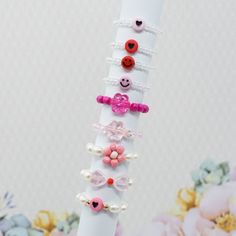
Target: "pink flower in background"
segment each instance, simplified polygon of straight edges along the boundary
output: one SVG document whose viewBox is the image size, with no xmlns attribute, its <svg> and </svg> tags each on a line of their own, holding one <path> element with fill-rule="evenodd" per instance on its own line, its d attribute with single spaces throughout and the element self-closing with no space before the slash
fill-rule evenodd
<svg viewBox="0 0 236 236">
<path fill-rule="evenodd" d="M 236 181 L 236 167 L 235 167 L 231 170 L 230 175 L 230 180 L 232 181 Z"/>
<path fill-rule="evenodd" d="M 186 215 L 184 220 L 183 227 L 184 232 L 186 236 L 236 236 L 236 182 L 230 182 L 220 186 L 215 186 L 206 191 L 203 196 L 201 200 L 198 208 L 191 209 Z"/>
<path fill-rule="evenodd" d="M 230 213 L 236 216 L 236 182 L 230 182 L 220 186 L 215 186 L 208 190 L 204 195 L 200 203 L 199 207 L 202 215 L 206 218 L 212 220 L 226 213 Z"/>
<path fill-rule="evenodd" d="M 199 209 L 197 208 L 193 208 L 187 213 L 184 219 L 183 226 L 183 230 L 186 236 L 200 236 L 198 235 L 204 236 L 206 231 L 210 229 L 213 229 L 214 225 L 212 222 L 202 217 Z"/>
<path fill-rule="evenodd" d="M 160 216 L 154 219 L 152 223 L 145 228 L 139 235 L 140 236 L 184 236 L 183 230 L 182 229 L 182 225 L 181 221 L 177 218 L 173 216 L 167 215 L 160 215 Z"/>
</svg>

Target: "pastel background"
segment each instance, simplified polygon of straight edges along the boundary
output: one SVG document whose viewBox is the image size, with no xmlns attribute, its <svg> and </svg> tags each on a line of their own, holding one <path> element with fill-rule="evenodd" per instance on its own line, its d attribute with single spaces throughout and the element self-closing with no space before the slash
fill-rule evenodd
<svg viewBox="0 0 236 236">
<path fill-rule="evenodd" d="M 57 0 L 0 0 L 0 194 L 8 190 L 15 194 L 18 210 L 31 216 L 41 209 L 62 211 L 67 210 L 79 210 L 79 204 L 75 199 L 76 193 L 84 190 L 86 184 L 80 177 L 80 169 L 89 167 L 90 160 L 85 148 L 86 143 L 95 139 L 95 135 L 90 125 L 98 120 L 100 108 L 95 101 L 96 95 L 102 93 L 104 86 L 102 78 L 107 75 L 108 67 L 104 59 L 111 54 L 110 42 L 114 39 L 115 29 L 111 22 L 119 16 L 120 1 L 110 0 L 73 0 L 69 1 Z M 167 210 L 173 202 L 176 190 L 191 183 L 189 173 L 199 165 L 206 158 L 235 162 L 236 148 L 236 108 L 235 104 L 236 94 L 236 49 L 235 45 L 236 31 L 235 0 L 166 0 L 162 18 L 162 27 L 165 33 L 158 38 L 157 52 L 152 63 L 157 69 L 150 74 L 151 90 L 146 94 L 145 101 L 150 104 L 151 112 L 140 117 L 140 128 L 145 136 L 136 142 L 137 151 L 142 158 L 131 165 L 130 174 L 136 181 L 134 187 L 125 195 L 130 206 L 128 212 L 122 215 L 121 220 L 127 235 L 131 235 L 158 213 Z"/>
</svg>

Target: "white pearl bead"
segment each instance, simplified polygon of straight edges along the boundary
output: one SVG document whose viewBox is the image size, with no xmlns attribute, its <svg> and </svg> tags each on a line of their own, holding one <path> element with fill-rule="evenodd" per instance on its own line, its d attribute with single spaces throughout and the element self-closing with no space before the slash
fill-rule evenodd
<svg viewBox="0 0 236 236">
<path fill-rule="evenodd" d="M 133 159 L 137 159 L 138 158 L 138 154 L 133 154 Z"/>
<path fill-rule="evenodd" d="M 127 154 L 126 157 L 125 155 L 126 159 L 130 160 L 139 158 L 138 157 L 138 155 L 136 154 L 130 153 L 131 154 Z"/>
<path fill-rule="evenodd" d="M 113 151 L 110 156 L 111 159 L 116 159 L 117 158 L 119 154 L 115 151 Z"/>
<path fill-rule="evenodd" d="M 115 205 L 111 205 L 109 208 L 109 210 L 113 213 L 119 213 L 120 211 L 120 207 L 114 204 Z"/>
<path fill-rule="evenodd" d="M 125 204 L 124 203 L 121 207 L 121 211 L 123 211 L 127 210 L 128 206 Z"/>
<path fill-rule="evenodd" d="M 101 149 L 103 148 L 98 147 L 94 147 L 93 152 L 95 153 L 93 154 L 100 155 L 101 155 L 103 150 Z"/>
<path fill-rule="evenodd" d="M 130 186 L 134 185 L 133 184 L 133 180 L 131 179 L 129 179 L 128 184 Z"/>
<path fill-rule="evenodd" d="M 89 143 L 88 143 L 86 147 L 89 152 L 92 153 L 93 151 L 93 144 Z"/>
<path fill-rule="evenodd" d="M 91 174 L 89 170 L 83 170 L 82 169 L 81 174 L 84 178 L 88 180 L 91 179 Z"/>
<path fill-rule="evenodd" d="M 91 178 L 91 173 L 88 172 L 84 174 L 85 179 L 90 180 Z"/>
<path fill-rule="evenodd" d="M 88 201 L 86 197 L 82 195 L 81 196 L 80 194 L 79 199 L 81 202 L 81 203 L 86 204 L 87 202 Z"/>
</svg>

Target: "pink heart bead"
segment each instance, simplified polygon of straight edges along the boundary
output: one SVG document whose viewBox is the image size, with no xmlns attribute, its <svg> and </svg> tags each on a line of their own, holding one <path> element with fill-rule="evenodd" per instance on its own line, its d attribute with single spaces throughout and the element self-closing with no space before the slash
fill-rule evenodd
<svg viewBox="0 0 236 236">
<path fill-rule="evenodd" d="M 104 207 L 103 201 L 99 198 L 96 197 L 96 198 L 91 199 L 89 205 L 92 211 L 96 212 L 100 212 Z"/>
</svg>

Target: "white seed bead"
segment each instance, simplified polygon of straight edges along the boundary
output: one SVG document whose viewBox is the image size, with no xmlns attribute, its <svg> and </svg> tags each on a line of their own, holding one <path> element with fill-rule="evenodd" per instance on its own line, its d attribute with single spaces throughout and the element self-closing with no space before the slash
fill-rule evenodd
<svg viewBox="0 0 236 236">
<path fill-rule="evenodd" d="M 91 172 L 88 170 L 83 170 L 82 169 L 81 174 L 86 180 L 90 180 L 91 178 Z"/>
<path fill-rule="evenodd" d="M 86 147 L 89 153 L 97 155 L 100 155 L 98 156 L 102 155 L 103 149 L 100 147 L 98 147 L 91 143 L 88 143 Z"/>
<path fill-rule="evenodd" d="M 121 211 L 123 211 L 127 210 L 128 206 L 125 204 L 124 203 L 121 207 Z"/>
<path fill-rule="evenodd" d="M 94 150 L 93 151 L 95 155 L 99 155 L 100 157 L 101 153 L 102 155 L 103 149 L 99 147 L 94 147 Z"/>
<path fill-rule="evenodd" d="M 88 143 L 86 147 L 88 151 L 88 152 L 92 153 L 93 151 L 93 144 L 89 143 Z"/>
<path fill-rule="evenodd" d="M 133 184 L 133 180 L 131 179 L 129 179 L 128 184 L 130 186 L 134 185 Z"/>
<path fill-rule="evenodd" d="M 138 158 L 138 154 L 133 154 L 133 158 L 136 159 Z"/>
<path fill-rule="evenodd" d="M 109 210 L 113 213 L 119 213 L 121 209 L 120 208 L 120 207 L 114 204 L 115 205 L 110 205 Z"/>
<path fill-rule="evenodd" d="M 85 179 L 90 180 L 91 178 L 91 173 L 88 172 L 84 174 Z"/>
<path fill-rule="evenodd" d="M 126 154 L 126 156 L 125 156 L 127 160 L 137 159 L 138 157 L 138 155 L 137 154 L 129 153 L 131 154 Z"/>
</svg>

